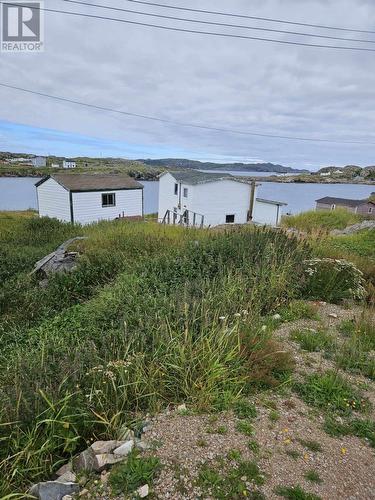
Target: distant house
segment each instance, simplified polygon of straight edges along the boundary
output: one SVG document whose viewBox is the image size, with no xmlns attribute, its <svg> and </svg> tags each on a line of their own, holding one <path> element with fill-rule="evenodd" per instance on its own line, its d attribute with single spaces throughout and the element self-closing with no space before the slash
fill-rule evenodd
<svg viewBox="0 0 375 500">
<path fill-rule="evenodd" d="M 38 156 L 31 158 L 31 164 L 35 167 L 45 167 L 46 165 L 46 157 L 41 156 Z"/>
<path fill-rule="evenodd" d="M 56 174 L 45 177 L 36 183 L 39 215 L 49 217 L 68 222 L 86 224 L 103 220 L 110 220 L 122 217 L 134 218 L 143 216 L 143 185 L 126 175 L 93 174 Z"/>
<path fill-rule="evenodd" d="M 337 208 L 343 208 L 351 212 L 359 214 L 364 216 L 371 217 L 375 217 L 375 202 L 368 199 L 363 199 L 357 200 L 332 197 L 326 197 L 316 200 L 316 210 L 334 210 Z"/>
<path fill-rule="evenodd" d="M 74 168 L 76 167 L 76 163 L 75 160 L 71 159 L 64 159 L 62 164 L 63 168 L 69 169 Z"/>
<path fill-rule="evenodd" d="M 161 222 L 172 224 L 179 224 L 193 226 L 214 226 L 224 224 L 243 224 L 249 221 L 261 224 L 269 224 L 275 226 L 279 224 L 281 216 L 281 208 L 285 203 L 256 198 L 257 185 L 247 179 L 226 174 L 195 171 L 166 172 L 161 175 L 159 181 L 159 195 L 158 218 Z"/>
</svg>

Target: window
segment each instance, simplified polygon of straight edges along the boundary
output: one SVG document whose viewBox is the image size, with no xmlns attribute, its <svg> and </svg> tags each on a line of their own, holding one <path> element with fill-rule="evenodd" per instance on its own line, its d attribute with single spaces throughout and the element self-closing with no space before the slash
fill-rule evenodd
<svg viewBox="0 0 375 500">
<path fill-rule="evenodd" d="M 183 191 L 183 197 L 186 198 L 188 197 L 188 188 L 184 188 Z"/>
<path fill-rule="evenodd" d="M 233 214 L 228 214 L 230 215 L 226 215 L 226 223 L 234 223 L 235 219 L 235 215 Z"/>
<path fill-rule="evenodd" d="M 331 210 L 335 210 L 336 206 L 337 205 L 333 204 L 331 206 Z"/>
<path fill-rule="evenodd" d="M 373 207 L 369 207 L 368 209 L 368 213 L 371 214 L 373 213 Z"/>
<path fill-rule="evenodd" d="M 116 206 L 115 193 L 103 193 L 102 196 L 102 207 L 112 207 Z"/>
<path fill-rule="evenodd" d="M 176 182 L 174 185 L 174 194 L 177 195 L 178 193 L 178 185 Z"/>
</svg>

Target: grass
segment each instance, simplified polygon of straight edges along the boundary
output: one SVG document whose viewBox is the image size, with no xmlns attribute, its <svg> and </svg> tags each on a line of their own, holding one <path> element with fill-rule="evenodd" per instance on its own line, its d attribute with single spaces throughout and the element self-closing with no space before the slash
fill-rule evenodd
<svg viewBox="0 0 375 500">
<path fill-rule="evenodd" d="M 151 485 L 153 480 L 159 471 L 160 469 L 160 462 L 158 458 L 154 457 L 146 457 L 140 456 L 135 452 L 133 452 L 128 456 L 126 461 L 114 466 L 109 477 L 109 483 L 113 493 L 117 495 L 124 493 L 132 493 L 139 487 L 145 484 Z"/>
<path fill-rule="evenodd" d="M 277 422 L 280 418 L 280 413 L 276 410 L 271 410 L 269 413 L 268 418 L 273 422 Z"/>
<path fill-rule="evenodd" d="M 251 451 L 255 454 L 258 454 L 260 450 L 260 446 L 259 444 L 256 440 L 252 439 L 253 440 L 249 440 L 247 445 L 250 451 Z"/>
<path fill-rule="evenodd" d="M 316 330 L 307 328 L 291 331 L 290 338 L 299 343 L 302 349 L 311 352 L 321 351 L 332 352 L 335 345 L 332 335 L 321 329 Z"/>
<path fill-rule="evenodd" d="M 264 499 L 264 495 L 258 490 L 253 488 L 248 490 L 246 483 L 250 482 L 258 487 L 264 483 L 264 479 L 257 464 L 251 461 L 242 460 L 240 455 L 236 454 L 236 456 L 230 455 L 229 461 L 236 461 L 235 465 L 224 463 L 221 467 L 214 464 L 203 464 L 199 472 L 197 481 L 197 485 L 201 490 L 205 498 L 210 497 L 221 499 L 231 498 L 238 499 L 246 497 L 255 500 L 259 500 Z"/>
<path fill-rule="evenodd" d="M 257 416 L 257 412 L 256 408 L 254 404 L 246 400 L 240 400 L 235 403 L 234 408 L 234 412 L 237 417 L 242 419 L 246 418 L 248 419 L 252 419 L 256 417 Z"/>
<path fill-rule="evenodd" d="M 281 497 L 285 498 L 289 500 L 320 500 L 320 497 L 314 494 L 306 492 L 301 486 L 297 485 L 292 487 L 280 486 L 275 489 L 275 493 Z"/>
<path fill-rule="evenodd" d="M 315 470 L 311 469 L 312 470 L 308 470 L 304 475 L 305 479 L 313 483 L 320 484 L 323 482 L 319 474 Z"/>
<path fill-rule="evenodd" d="M 305 301 L 299 300 L 292 300 L 288 305 L 279 310 L 279 314 L 280 314 L 283 321 L 295 321 L 301 319 L 319 320 L 318 310 L 317 306 L 311 303 Z"/>
<path fill-rule="evenodd" d="M 252 436 L 254 433 L 254 429 L 252 424 L 251 423 L 251 422 L 244 420 L 240 420 L 236 425 L 236 430 L 241 433 L 247 436 Z"/>
<path fill-rule="evenodd" d="M 327 371 L 323 373 L 314 373 L 306 377 L 304 382 L 296 384 L 296 389 L 301 398 L 308 404 L 326 410 L 345 414 L 350 413 L 354 410 L 359 411 L 365 411 L 368 407 L 368 402 L 360 396 L 360 395 L 340 374 L 333 371 Z"/>
<path fill-rule="evenodd" d="M 242 403 L 255 388 L 277 386 L 292 367 L 290 354 L 285 352 L 273 338 L 271 332 L 262 332 L 262 318 L 285 304 L 299 293 L 297 275 L 302 273 L 301 261 L 309 255 L 309 249 L 295 239 L 266 229 L 245 228 L 229 234 L 160 226 L 155 224 L 105 222 L 81 228 L 48 220 L 25 217 L 20 220 L 15 216 L 1 222 L 0 240 L 7 264 L 3 264 L 2 272 L 9 274 L 7 282 L 0 282 L 2 352 L 0 357 L 0 456 L 1 496 L 26 489 L 29 484 L 50 477 L 57 466 L 85 447 L 87 440 L 111 438 L 143 412 L 156 412 L 168 405 L 183 402 L 200 412 L 233 408 L 238 401 L 237 412 L 247 419 L 254 416 L 254 406 Z M 78 232 L 90 238 L 75 245 L 81 254 L 77 270 L 70 274 L 52 277 L 44 290 L 28 274 L 35 261 Z M 26 256 L 20 272 L 13 255 L 19 244 Z"/>
<path fill-rule="evenodd" d="M 296 450 L 286 450 L 285 453 L 289 456 L 295 460 L 299 459 L 302 456 L 300 452 Z"/>
<path fill-rule="evenodd" d="M 334 229 L 343 229 L 349 226 L 362 221 L 363 217 L 343 209 L 337 209 L 333 211 L 308 211 L 297 215 L 291 216 L 283 217 L 282 222 L 282 226 L 289 228 L 295 228 L 301 231 L 310 233 L 314 232 L 319 232 L 330 231 Z"/>
<path fill-rule="evenodd" d="M 324 425 L 324 430 L 330 435 L 336 437 L 350 435 L 365 439 L 367 440 L 371 447 L 375 448 L 375 420 L 353 418 L 346 421 L 338 420 L 332 416 L 328 416 L 325 420 Z"/>
<path fill-rule="evenodd" d="M 298 440 L 301 445 L 309 450 L 309 451 L 314 452 L 322 452 L 322 448 L 319 442 L 318 442 L 314 440 L 308 440 L 300 439 Z"/>
</svg>

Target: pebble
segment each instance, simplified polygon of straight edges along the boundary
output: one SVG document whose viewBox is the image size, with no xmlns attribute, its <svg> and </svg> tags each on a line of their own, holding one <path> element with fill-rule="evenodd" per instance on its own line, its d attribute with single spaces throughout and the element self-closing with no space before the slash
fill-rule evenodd
<svg viewBox="0 0 375 500">
<path fill-rule="evenodd" d="M 149 494 L 149 488 L 148 484 L 142 486 L 137 489 L 137 494 L 138 494 L 140 498 L 144 498 L 148 496 Z"/>
</svg>

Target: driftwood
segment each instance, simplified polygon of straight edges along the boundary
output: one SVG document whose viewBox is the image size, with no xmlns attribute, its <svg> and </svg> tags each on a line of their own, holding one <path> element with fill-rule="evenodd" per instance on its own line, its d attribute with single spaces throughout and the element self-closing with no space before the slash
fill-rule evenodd
<svg viewBox="0 0 375 500">
<path fill-rule="evenodd" d="M 53 252 L 42 258 L 36 263 L 31 275 L 36 274 L 43 278 L 48 278 L 49 275 L 62 272 L 71 272 L 76 266 L 76 262 L 77 252 L 68 252 L 67 249 L 74 241 L 86 239 L 88 237 L 75 237 L 66 241 L 62 244 Z"/>
</svg>

